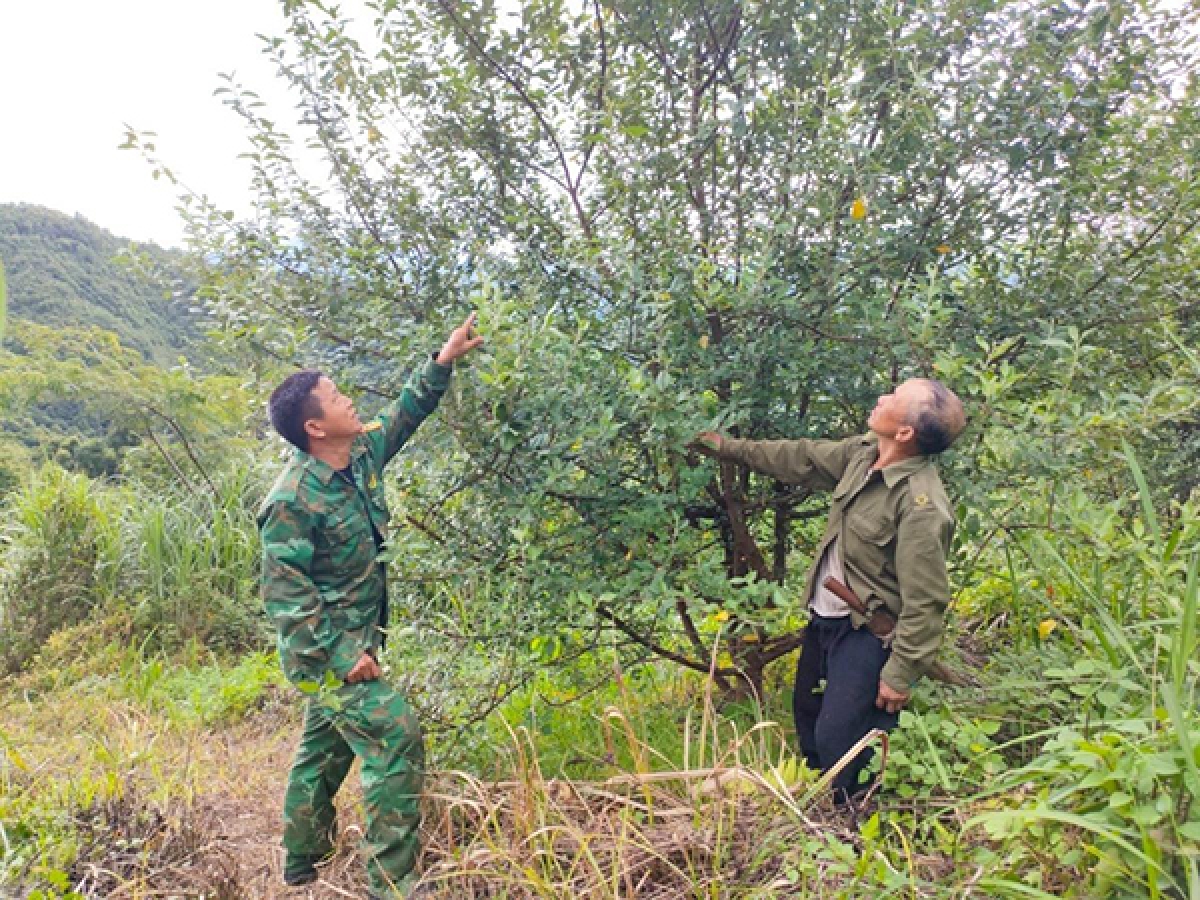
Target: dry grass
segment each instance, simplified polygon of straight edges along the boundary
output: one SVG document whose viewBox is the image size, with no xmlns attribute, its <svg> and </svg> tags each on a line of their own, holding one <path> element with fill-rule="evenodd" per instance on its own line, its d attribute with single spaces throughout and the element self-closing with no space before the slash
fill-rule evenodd
<svg viewBox="0 0 1200 900">
<path fill-rule="evenodd" d="M 781 877 L 782 854 L 762 852 L 770 843 L 779 848 L 801 841 L 807 825 L 785 814 L 764 794 L 730 790 L 701 798 L 687 789 L 685 773 L 677 783 L 595 784 L 556 780 L 515 785 L 486 785 L 465 777 L 442 782 L 434 798 L 424 876 L 443 896 L 466 898 L 638 898 L 727 897 L 735 890 L 764 897 L 784 895 L 790 882 Z M 844 824 L 824 823 L 852 838 Z"/>
<path fill-rule="evenodd" d="M 770 724 L 720 740 L 710 707 L 690 742 L 686 767 L 656 767 L 653 749 L 641 743 L 623 714 L 611 707 L 605 715 L 608 743 L 624 741 L 636 763 L 631 771 L 595 782 L 545 778 L 538 765 L 537 748 L 524 730 L 512 733 L 511 781 L 487 783 L 464 772 L 434 773 L 428 782 L 423 869 L 437 896 L 448 898 L 613 898 L 704 898 L 844 895 L 847 869 L 829 858 L 799 883 L 787 869 L 798 848 L 824 846 L 834 837 L 850 847 L 858 841 L 854 823 L 828 808 L 823 790 L 787 760 L 782 731 Z M 315 900 L 364 896 L 363 872 L 354 850 L 361 833 L 360 794 L 353 776 L 339 798 L 341 826 L 338 851 L 314 886 L 289 890 L 280 882 L 279 804 L 300 722 L 291 704 L 273 705 L 238 725 L 214 729 L 178 729 L 125 705 L 94 711 L 66 701 L 5 710 L 3 728 L 25 761 L 26 771 L 9 773 L 8 790 L 17 794 L 59 785 L 61 809 L 72 809 L 78 854 L 68 871 L 71 889 L 84 898 L 289 898 Z"/>
<path fill-rule="evenodd" d="M 448 898 L 699 898 L 808 895 L 783 877 L 781 848 L 815 837 L 804 826 L 756 796 L 733 792 L 692 805 L 687 794 L 659 784 L 630 796 L 596 785 L 554 781 L 523 787 L 485 784 L 465 777 L 440 776 L 431 790 L 426 825 L 425 875 L 438 896 Z M 241 898 L 310 898 L 363 897 L 364 885 L 354 846 L 360 833 L 354 792 L 342 804 L 343 829 L 337 854 L 321 871 L 321 880 L 311 887 L 289 890 L 280 883 L 277 815 L 278 791 L 255 808 L 201 795 L 191 807 L 166 810 L 138 804 L 136 795 L 100 803 L 77 817 L 83 842 L 71 875 L 72 888 L 87 898 L 201 897 L 222 900 Z M 852 841 L 847 822 L 822 822 Z M 841 877 L 824 881 L 833 892 Z"/>
</svg>

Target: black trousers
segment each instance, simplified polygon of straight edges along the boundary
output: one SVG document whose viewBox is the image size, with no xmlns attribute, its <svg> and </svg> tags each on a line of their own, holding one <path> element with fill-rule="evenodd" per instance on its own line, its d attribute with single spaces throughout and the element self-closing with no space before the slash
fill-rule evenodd
<svg viewBox="0 0 1200 900">
<path fill-rule="evenodd" d="M 890 731 L 897 725 L 899 716 L 875 707 L 880 674 L 890 654 L 878 638 L 865 628 L 854 629 L 849 618 L 826 618 L 813 613 L 805 635 L 797 668 L 793 697 L 793 713 L 801 750 L 810 767 L 825 770 L 835 765 L 855 743 L 874 728 Z M 867 748 L 834 779 L 835 800 L 842 802 L 868 787 L 859 783 L 860 776 L 873 754 L 873 748 Z M 824 692 L 818 692 L 819 681 L 826 680 Z"/>
</svg>

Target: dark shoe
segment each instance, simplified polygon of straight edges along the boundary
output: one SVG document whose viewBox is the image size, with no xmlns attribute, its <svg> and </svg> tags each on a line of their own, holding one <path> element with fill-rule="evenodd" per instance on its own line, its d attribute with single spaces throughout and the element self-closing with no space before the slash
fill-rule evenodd
<svg viewBox="0 0 1200 900">
<path fill-rule="evenodd" d="M 285 885 L 294 887 L 311 884 L 318 879 L 318 873 L 315 867 L 311 867 L 306 870 L 286 871 L 283 876 L 283 881 Z"/>
<path fill-rule="evenodd" d="M 286 859 L 283 875 L 284 884 L 288 886 L 300 886 L 314 883 L 318 878 L 317 865 L 326 861 L 332 857 L 334 851 L 330 851 L 324 854 L 313 856 L 290 856 Z"/>
</svg>

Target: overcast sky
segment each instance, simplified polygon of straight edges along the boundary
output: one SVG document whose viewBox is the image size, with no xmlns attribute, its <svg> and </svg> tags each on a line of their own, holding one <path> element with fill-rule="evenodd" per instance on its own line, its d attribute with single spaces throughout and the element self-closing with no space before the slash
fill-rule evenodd
<svg viewBox="0 0 1200 900">
<path fill-rule="evenodd" d="M 121 236 L 177 246 L 182 238 L 171 185 L 151 178 L 150 168 L 136 151 L 119 150 L 126 122 L 136 129 L 158 132 L 158 153 L 183 180 L 227 208 L 244 211 L 248 170 L 236 157 L 248 148 L 238 118 L 211 94 L 219 84 L 218 73 L 232 71 L 274 105 L 287 102 L 255 33 L 282 34 L 283 18 L 277 0 L 0 0 L 0 202 L 28 202 L 83 216 Z"/>
</svg>

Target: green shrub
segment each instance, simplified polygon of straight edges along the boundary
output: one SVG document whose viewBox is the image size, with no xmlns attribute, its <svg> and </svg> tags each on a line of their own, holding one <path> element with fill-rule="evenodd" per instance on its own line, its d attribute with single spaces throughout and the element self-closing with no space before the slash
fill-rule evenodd
<svg viewBox="0 0 1200 900">
<path fill-rule="evenodd" d="M 23 446 L 12 441 L 0 441 L 0 497 L 18 488 L 29 476 L 32 466 L 32 461 L 29 453 Z"/>
<path fill-rule="evenodd" d="M 118 531 L 111 496 L 95 482 L 50 465 L 37 474 L 28 487 L 17 493 L 12 501 L 3 538 L 5 546 L 0 575 L 0 664 L 6 672 L 19 668 L 56 630 L 85 620 L 95 607 L 113 596 L 120 556 Z"/>
<path fill-rule="evenodd" d="M 49 465 L 33 475 L 28 487 L 10 497 L 0 576 L 0 667 L 11 673 L 24 667 L 53 634 L 82 624 L 117 619 L 128 624 L 130 638 L 147 652 L 176 652 L 191 642 L 216 650 L 239 651 L 264 647 L 267 627 L 257 594 L 258 540 L 252 505 L 259 491 L 250 485 L 250 470 L 237 470 L 215 481 L 215 493 L 95 480 Z"/>
<path fill-rule="evenodd" d="M 265 621 L 257 594 L 259 544 L 246 473 L 240 471 L 217 483 L 217 495 L 181 491 L 147 492 L 123 519 L 121 530 L 124 575 L 123 586 L 132 603 L 136 630 L 148 636 L 151 649 L 175 650 L 191 639 L 213 648 L 237 651 L 262 646 L 266 636 Z"/>
<path fill-rule="evenodd" d="M 1051 538 L 1026 532 L 1010 540 L 1006 555 L 1015 601 L 1009 623 L 1013 644 L 996 655 L 980 693 L 961 691 L 905 714 L 907 728 L 898 731 L 888 777 L 899 793 L 971 811 L 959 839 L 979 871 L 988 873 L 978 884 L 987 896 L 1150 897 L 1198 896 L 1200 886 L 1200 750 L 1200 631 L 1198 619 L 1200 508 L 1193 502 L 1156 509 L 1142 471 L 1128 454 L 1135 487 L 1119 500 L 1100 504 L 1075 491 L 1062 498 L 1060 524 Z"/>
</svg>

